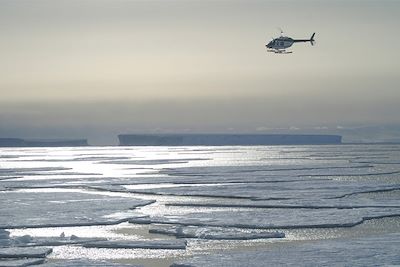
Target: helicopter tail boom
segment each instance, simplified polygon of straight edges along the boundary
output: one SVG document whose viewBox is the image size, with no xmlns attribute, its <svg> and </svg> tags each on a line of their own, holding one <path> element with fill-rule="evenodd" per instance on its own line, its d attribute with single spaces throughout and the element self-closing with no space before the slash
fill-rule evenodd
<svg viewBox="0 0 400 267">
<path fill-rule="evenodd" d="M 312 46 L 313 44 L 314 46 L 315 41 L 314 39 L 315 33 L 313 33 L 310 39 L 293 39 L 293 41 L 294 43 L 299 42 L 310 42 Z"/>
</svg>

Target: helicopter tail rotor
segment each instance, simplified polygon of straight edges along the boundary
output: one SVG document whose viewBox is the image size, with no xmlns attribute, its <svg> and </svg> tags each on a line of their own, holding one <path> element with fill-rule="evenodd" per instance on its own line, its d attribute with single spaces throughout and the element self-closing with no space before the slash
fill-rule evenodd
<svg viewBox="0 0 400 267">
<path fill-rule="evenodd" d="M 310 42 L 312 46 L 315 45 L 315 39 L 314 41 L 315 32 L 314 32 L 311 37 L 310 40 Z"/>
</svg>

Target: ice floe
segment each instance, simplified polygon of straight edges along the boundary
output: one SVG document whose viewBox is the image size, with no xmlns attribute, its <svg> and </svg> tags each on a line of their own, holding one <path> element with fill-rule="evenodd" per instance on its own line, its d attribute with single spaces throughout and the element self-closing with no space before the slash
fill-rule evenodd
<svg viewBox="0 0 400 267">
<path fill-rule="evenodd" d="M 6 247 L 4 248 L 0 248 L 0 258 L 44 258 L 52 252 L 52 248 L 40 247 L 29 248 L 21 247 Z"/>
<path fill-rule="evenodd" d="M 151 216 L 147 218 L 134 218 L 129 221 L 133 223 L 154 224 L 166 224 L 190 226 L 196 226 L 229 227 L 255 229 L 288 229 L 311 228 L 323 228 L 352 227 L 374 218 L 382 218 L 387 217 L 400 216 L 400 208 L 371 208 L 349 209 L 270 209 L 260 212 L 256 212 L 252 209 L 238 209 L 232 208 L 228 210 L 214 210 L 199 212 L 178 213 L 174 215 L 170 214 L 162 216 Z"/>
<path fill-rule="evenodd" d="M 122 160 L 102 161 L 98 163 L 105 164 L 115 164 L 134 165 L 153 165 L 174 164 L 178 164 L 187 163 L 193 161 L 204 160 L 208 160 L 204 158 L 182 158 L 180 159 L 164 159 L 144 160 L 146 159 L 138 160 Z"/>
<path fill-rule="evenodd" d="M 54 260 L 50 262 L 48 262 L 39 266 L 46 267 L 75 267 L 79 266 L 90 267 L 111 267 L 109 266 L 116 267 L 144 267 L 141 265 L 125 264 L 102 260 L 104 261 L 98 260 L 83 259 L 79 260 Z"/>
<path fill-rule="evenodd" d="M 259 239 L 280 238 L 284 238 L 285 234 L 282 232 L 275 232 L 257 231 L 238 229 L 233 228 L 213 227 L 205 227 L 183 226 L 176 226 L 166 225 L 162 226 L 158 225 L 159 226 L 154 226 L 149 229 L 149 232 L 152 233 L 168 235 L 176 236 L 178 238 L 194 238 L 216 240 L 246 240 Z"/>
<path fill-rule="evenodd" d="M 18 192 L 9 191 L 0 193 L 0 201 L 2 204 L 0 207 L 0 228 L 6 229 L 12 228 L 47 227 L 68 226 L 99 225 L 116 224 L 125 221 L 134 215 L 119 218 L 108 218 L 105 216 L 113 214 L 119 211 L 128 211 L 134 208 L 152 203 L 154 201 L 119 197 L 113 197 L 71 192 L 59 192 L 38 193 Z"/>
<path fill-rule="evenodd" d="M 63 167 L 33 167 L 31 168 L 0 168 L 0 177 L 4 177 L 6 178 L 10 176 L 27 176 L 31 175 L 50 174 L 58 173 L 61 171 L 65 171 L 70 170 L 73 168 Z"/>
<path fill-rule="evenodd" d="M 201 255 L 191 258 L 182 260 L 170 266 L 173 267 L 187 267 L 192 266 L 200 267 L 213 266 L 217 267 L 228 266 L 246 266 L 250 267 L 267 266 L 370 266 L 398 266 L 400 263 L 399 251 L 400 243 L 400 234 L 386 234 L 381 236 L 366 237 L 354 239 L 349 239 L 323 240 L 310 243 L 304 242 L 289 244 L 285 246 L 268 247 L 268 249 L 259 249 L 255 251 L 237 251 L 217 253 L 213 255 Z"/>
<path fill-rule="evenodd" d="M 0 267 L 24 267 L 28 266 L 37 265 L 41 264 L 45 262 L 45 259 L 43 258 L 33 258 L 29 259 L 0 259 Z"/>
<path fill-rule="evenodd" d="M 337 198 L 353 194 L 368 192 L 387 190 L 395 190 L 400 189 L 400 184 L 386 184 L 366 181 L 366 182 L 328 180 L 318 181 L 306 180 L 304 181 L 295 181 L 288 183 L 253 183 L 249 182 L 237 183 L 226 183 L 222 185 L 218 184 L 203 186 L 199 184 L 196 186 L 187 184 L 174 187 L 173 186 L 144 189 L 127 189 L 128 192 L 164 195 L 180 195 L 191 196 L 245 198 L 257 200 L 280 199 L 314 199 L 318 200 L 328 198 Z M 122 187 L 117 189 L 123 191 Z"/>
<path fill-rule="evenodd" d="M 24 236 L 12 238 L 11 241 L 13 246 L 24 247 L 46 246 L 50 246 L 52 247 L 56 246 L 73 245 L 82 244 L 91 242 L 104 241 L 108 240 L 104 238 L 81 238 L 73 235 L 69 237 L 34 237 L 26 235 Z"/>
<path fill-rule="evenodd" d="M 81 246 L 88 248 L 113 248 L 134 249 L 132 248 L 139 249 L 186 249 L 186 245 L 187 245 L 185 240 L 151 240 L 129 241 L 117 241 L 114 240 L 110 241 L 99 241 L 86 243 Z"/>
</svg>

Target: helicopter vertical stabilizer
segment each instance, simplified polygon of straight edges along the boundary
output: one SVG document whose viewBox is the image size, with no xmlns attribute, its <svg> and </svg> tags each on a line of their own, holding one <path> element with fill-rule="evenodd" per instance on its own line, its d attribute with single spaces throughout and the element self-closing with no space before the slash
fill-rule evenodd
<svg viewBox="0 0 400 267">
<path fill-rule="evenodd" d="M 311 45 L 314 45 L 315 44 L 314 35 L 315 37 L 315 32 L 314 32 L 311 37 L 310 40 Z"/>
</svg>

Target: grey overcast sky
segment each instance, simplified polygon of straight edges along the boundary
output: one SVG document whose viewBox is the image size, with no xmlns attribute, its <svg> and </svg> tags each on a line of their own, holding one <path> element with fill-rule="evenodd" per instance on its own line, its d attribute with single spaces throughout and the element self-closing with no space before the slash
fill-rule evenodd
<svg viewBox="0 0 400 267">
<path fill-rule="evenodd" d="M 0 0 L 0 137 L 12 136 L 41 138 L 62 137 L 88 137 L 95 143 L 110 143 L 118 133 L 193 132 L 238 132 L 257 133 L 286 131 L 309 132 L 320 129 L 331 130 L 364 126 L 400 125 L 400 52 L 398 48 L 400 41 L 400 1 L 381 0 L 377 1 L 327 1 L 257 1 L 253 0 L 231 1 L 188 1 L 58 0 L 40 0 L 34 1 Z M 293 54 L 283 55 L 268 53 L 264 44 L 279 34 L 279 27 L 284 29 L 286 35 L 296 38 L 308 38 L 315 32 L 316 45 L 296 44 L 292 47 Z"/>
</svg>

